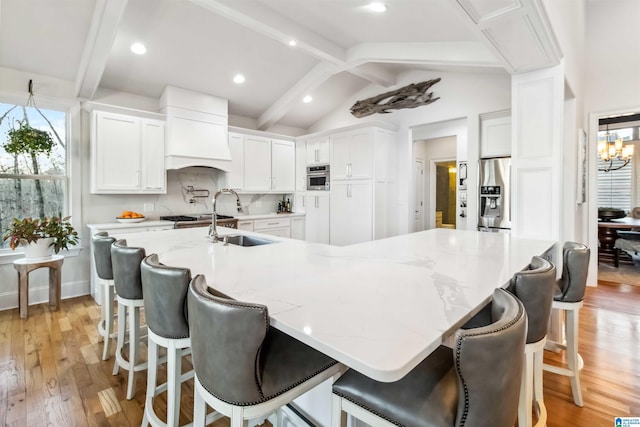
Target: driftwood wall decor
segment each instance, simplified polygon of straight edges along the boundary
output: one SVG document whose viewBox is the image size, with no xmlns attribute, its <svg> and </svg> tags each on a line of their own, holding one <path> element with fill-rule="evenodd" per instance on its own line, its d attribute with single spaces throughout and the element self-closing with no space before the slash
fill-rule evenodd
<svg viewBox="0 0 640 427">
<path fill-rule="evenodd" d="M 411 108 L 429 104 L 441 98 L 433 98 L 433 92 L 426 93 L 430 87 L 439 82 L 442 78 L 438 78 L 419 83 L 411 84 L 393 91 L 388 92 L 356 102 L 350 109 L 352 115 L 358 118 L 364 117 L 376 113 L 389 113 L 389 110 Z"/>
</svg>

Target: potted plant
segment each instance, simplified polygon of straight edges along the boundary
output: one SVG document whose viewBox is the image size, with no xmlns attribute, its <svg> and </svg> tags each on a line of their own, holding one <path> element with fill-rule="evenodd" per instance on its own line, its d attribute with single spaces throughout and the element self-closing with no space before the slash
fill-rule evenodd
<svg viewBox="0 0 640 427">
<path fill-rule="evenodd" d="M 51 254 L 51 248 L 57 254 L 62 249 L 67 249 L 71 246 L 75 246 L 78 242 L 78 234 L 69 221 L 69 217 L 64 217 L 58 216 L 39 218 L 41 219 L 28 217 L 21 219 L 15 217 L 4 235 L 2 240 L 9 240 L 9 245 L 12 250 L 21 245 L 25 245 L 25 256 L 28 258 L 40 258 Z M 41 252 L 43 246 L 47 252 Z"/>
</svg>

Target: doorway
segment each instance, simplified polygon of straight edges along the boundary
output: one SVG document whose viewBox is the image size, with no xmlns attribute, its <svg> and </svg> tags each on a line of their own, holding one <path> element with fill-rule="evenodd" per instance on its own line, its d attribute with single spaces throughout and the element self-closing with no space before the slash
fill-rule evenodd
<svg viewBox="0 0 640 427">
<path fill-rule="evenodd" d="M 414 229 L 416 231 L 421 231 L 425 229 L 424 224 L 424 184 L 424 159 L 420 158 L 416 158 L 414 161 L 413 177 L 414 187 Z"/>
<path fill-rule="evenodd" d="M 435 176 L 435 213 L 435 228 L 445 228 L 456 229 L 456 204 L 457 196 L 456 191 L 457 175 L 456 160 L 448 160 L 446 161 L 438 161 L 434 162 Z"/>
</svg>

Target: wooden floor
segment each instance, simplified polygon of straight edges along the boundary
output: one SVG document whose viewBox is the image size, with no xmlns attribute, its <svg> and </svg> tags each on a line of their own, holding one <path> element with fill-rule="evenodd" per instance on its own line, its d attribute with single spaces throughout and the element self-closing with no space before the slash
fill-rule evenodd
<svg viewBox="0 0 640 427">
<path fill-rule="evenodd" d="M 46 304 L 29 307 L 29 319 L 20 320 L 17 309 L 0 312 L 0 426 L 140 426 L 143 412 L 146 377 L 143 372 L 138 376 L 135 399 L 125 400 L 126 380 L 123 372 L 116 376 L 111 376 L 113 360 L 100 361 L 102 345 L 99 341 L 96 327 L 100 310 L 89 296 L 63 300 L 60 311 L 51 312 Z M 589 288 L 580 316 L 580 351 L 586 364 L 581 374 L 585 406 L 581 409 L 573 404 L 568 378 L 546 373 L 544 377 L 545 400 L 548 412 L 548 426 L 613 426 L 614 416 L 640 416 L 640 287 L 601 281 L 598 288 Z M 192 419 L 193 388 L 191 383 L 183 385 L 181 424 Z M 551 360 L 559 356 L 546 351 L 545 360 Z M 219 420 L 217 426 L 229 425 L 227 420 Z M 157 407 L 161 413 L 162 395 Z"/>
</svg>

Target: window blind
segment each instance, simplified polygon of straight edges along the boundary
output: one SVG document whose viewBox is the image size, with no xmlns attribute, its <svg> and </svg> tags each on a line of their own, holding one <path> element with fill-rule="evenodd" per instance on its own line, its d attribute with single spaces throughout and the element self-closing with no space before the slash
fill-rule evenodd
<svg viewBox="0 0 640 427">
<path fill-rule="evenodd" d="M 598 207 L 611 207 L 624 210 L 628 212 L 632 207 L 632 178 L 634 167 L 634 160 L 632 159 L 629 164 L 621 169 L 607 172 L 598 170 Z M 602 169 L 606 167 L 605 162 L 598 158 L 598 169 Z"/>
</svg>

